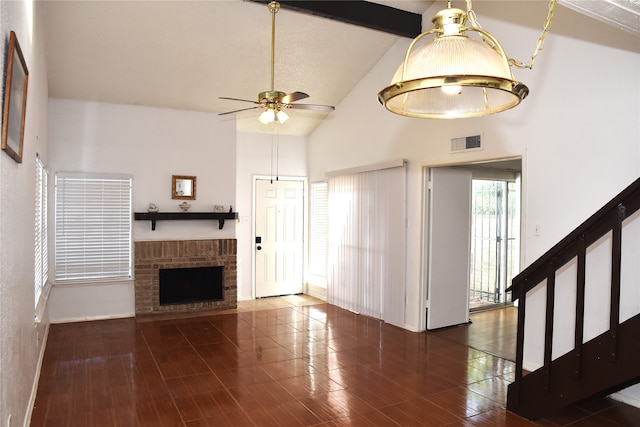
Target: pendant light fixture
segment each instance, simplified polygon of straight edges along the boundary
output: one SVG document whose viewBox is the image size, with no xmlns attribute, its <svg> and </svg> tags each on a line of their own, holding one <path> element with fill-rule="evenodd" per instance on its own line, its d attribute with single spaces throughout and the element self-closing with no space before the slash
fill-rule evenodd
<svg viewBox="0 0 640 427">
<path fill-rule="evenodd" d="M 447 8 L 436 14 L 432 20 L 435 28 L 421 34 L 413 40 L 409 47 L 404 60 L 392 79 L 391 84 L 378 93 L 378 99 L 390 112 L 411 117 L 448 119 L 477 117 L 504 111 L 518 105 L 529 93 L 529 87 L 514 79 L 510 65 L 522 68 L 532 68 L 535 58 L 543 46 L 544 38 L 550 26 L 556 0 L 550 0 L 548 14 L 543 31 L 529 64 L 520 63 L 508 58 L 497 39 L 478 26 L 471 4 L 471 0 L 467 0 L 467 12 L 453 7 L 450 0 Z M 423 39 L 434 34 L 434 39 L 427 43 Z M 465 26 L 470 17 L 473 26 Z"/>
</svg>

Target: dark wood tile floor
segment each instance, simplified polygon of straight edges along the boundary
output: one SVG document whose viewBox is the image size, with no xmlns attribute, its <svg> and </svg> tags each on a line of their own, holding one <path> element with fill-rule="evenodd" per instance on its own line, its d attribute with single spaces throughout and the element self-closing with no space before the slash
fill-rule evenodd
<svg viewBox="0 0 640 427">
<path fill-rule="evenodd" d="M 517 332 L 517 308 L 511 306 L 502 308 L 475 312 L 470 314 L 471 324 L 467 325 L 461 325 L 456 327 L 444 328 L 434 332 L 439 336 L 457 342 L 510 361 L 515 361 Z"/>
<path fill-rule="evenodd" d="M 308 297 L 296 296 L 241 304 L 241 309 L 231 313 L 176 319 L 124 319 L 51 325 L 32 420 L 31 426 L 178 426 L 182 427 L 223 426 L 623 426 L 640 426 L 640 410 L 606 399 L 592 399 L 544 420 L 530 422 L 504 410 L 507 385 L 512 381 L 514 363 L 503 355 L 516 350 L 494 337 L 503 333 L 505 342 L 513 325 L 498 333 L 502 325 L 480 320 L 482 313 L 473 314 L 474 324 L 430 333 L 413 333 L 331 306 Z"/>
</svg>

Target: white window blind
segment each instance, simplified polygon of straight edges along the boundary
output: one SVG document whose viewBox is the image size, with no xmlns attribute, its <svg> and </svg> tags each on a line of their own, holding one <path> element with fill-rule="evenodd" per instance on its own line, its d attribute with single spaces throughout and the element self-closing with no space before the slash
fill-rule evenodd
<svg viewBox="0 0 640 427">
<path fill-rule="evenodd" d="M 35 230 L 34 253 L 35 257 L 34 274 L 34 287 L 35 307 L 37 307 L 48 279 L 48 274 L 47 215 L 48 203 L 47 199 L 48 177 L 48 173 L 39 156 L 36 156 L 36 177 L 35 200 Z"/>
<path fill-rule="evenodd" d="M 328 186 L 326 182 L 315 182 L 311 184 L 310 235 L 309 262 L 309 270 L 310 274 L 326 279 L 327 261 L 328 223 Z"/>
<path fill-rule="evenodd" d="M 132 264 L 132 247 L 131 177 L 62 173 L 57 173 L 56 178 L 56 219 L 55 276 L 57 282 L 102 280 L 131 278 Z"/>
<path fill-rule="evenodd" d="M 329 242 L 327 299 L 329 303 L 400 326 L 404 326 L 405 305 L 406 203 L 406 162 L 400 166 L 384 165 L 382 169 L 370 169 L 366 171 L 341 175 L 334 172 L 329 178 Z"/>
</svg>

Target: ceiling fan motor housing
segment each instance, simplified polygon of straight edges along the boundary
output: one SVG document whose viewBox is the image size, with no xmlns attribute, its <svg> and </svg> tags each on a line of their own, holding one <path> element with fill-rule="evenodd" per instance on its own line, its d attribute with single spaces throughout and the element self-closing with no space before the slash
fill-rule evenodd
<svg viewBox="0 0 640 427">
<path fill-rule="evenodd" d="M 286 93 L 279 91 L 263 91 L 265 92 L 260 92 L 258 95 L 258 102 L 263 103 L 273 103 L 278 102 L 287 95 Z"/>
</svg>

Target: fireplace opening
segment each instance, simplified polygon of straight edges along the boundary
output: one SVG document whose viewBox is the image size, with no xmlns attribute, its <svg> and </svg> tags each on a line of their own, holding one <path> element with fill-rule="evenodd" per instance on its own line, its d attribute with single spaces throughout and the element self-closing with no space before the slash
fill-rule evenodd
<svg viewBox="0 0 640 427">
<path fill-rule="evenodd" d="M 223 272 L 224 266 L 217 266 L 215 267 L 173 268 L 159 270 L 159 293 L 160 305 L 181 304 L 186 304 L 198 302 L 219 301 L 224 300 L 223 294 L 224 288 Z"/>
</svg>

